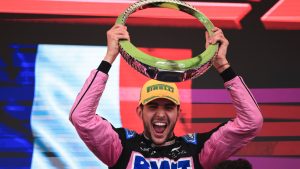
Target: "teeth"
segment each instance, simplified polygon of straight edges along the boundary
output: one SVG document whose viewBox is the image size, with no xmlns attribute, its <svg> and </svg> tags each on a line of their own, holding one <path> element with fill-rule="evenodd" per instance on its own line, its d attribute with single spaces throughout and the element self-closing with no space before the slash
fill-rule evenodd
<svg viewBox="0 0 300 169">
<path fill-rule="evenodd" d="M 166 126 L 166 123 L 159 122 L 155 122 L 157 123 L 154 123 L 154 125 L 161 126 Z"/>
</svg>

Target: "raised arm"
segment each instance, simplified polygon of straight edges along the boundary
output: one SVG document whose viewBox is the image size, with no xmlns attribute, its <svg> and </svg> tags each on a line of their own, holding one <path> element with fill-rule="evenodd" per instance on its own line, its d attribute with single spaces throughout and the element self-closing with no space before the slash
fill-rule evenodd
<svg viewBox="0 0 300 169">
<path fill-rule="evenodd" d="M 116 25 L 107 32 L 107 36 L 108 48 L 107 53 L 104 59 L 100 65 L 97 70 L 93 70 L 88 78 L 85 82 L 81 90 L 77 96 L 75 102 L 72 107 L 70 114 L 70 120 L 76 129 L 78 133 L 81 138 L 92 152 L 103 162 L 110 167 L 114 165 L 117 161 L 122 151 L 122 145 L 118 135 L 115 131 L 111 124 L 100 116 L 96 115 L 96 110 L 98 106 L 100 98 L 105 88 L 106 83 L 108 78 L 107 74 L 113 62 L 118 54 L 118 40 L 123 38 L 128 39 L 127 37 L 128 35 L 125 27 L 118 25 Z"/>
<path fill-rule="evenodd" d="M 261 129 L 263 123 L 263 119 L 261 113 L 257 104 L 249 90 L 243 81 L 241 77 L 237 76 L 230 80 L 225 83 L 225 87 L 230 93 L 232 100 L 234 106 L 236 111 L 236 117 L 231 121 L 230 121 L 213 133 L 211 137 L 205 142 L 204 147 L 199 155 L 200 161 L 205 169 L 212 169 L 215 165 L 224 160 L 228 158 L 236 152 L 243 147 L 253 139 Z M 225 71 L 231 71 L 230 68 Z"/>
<path fill-rule="evenodd" d="M 230 121 L 213 133 L 211 137 L 206 141 L 202 150 L 199 155 L 199 158 L 201 163 L 205 169 L 211 169 L 220 162 L 228 158 L 248 143 L 255 137 L 262 127 L 263 122 L 263 118 L 259 108 L 253 96 L 241 77 L 235 75 L 228 62 L 226 58 L 226 54 L 228 45 L 229 44 L 227 40 L 220 29 L 217 28 L 213 30 L 216 33 L 214 37 L 209 38 L 207 37 L 207 43 L 213 43 L 219 42 L 220 44 L 219 50 L 217 55 L 215 59 L 214 66 L 224 79 L 225 83 L 225 87 L 229 92 L 231 96 L 233 105 L 236 111 L 236 117 L 231 121 Z"/>
</svg>

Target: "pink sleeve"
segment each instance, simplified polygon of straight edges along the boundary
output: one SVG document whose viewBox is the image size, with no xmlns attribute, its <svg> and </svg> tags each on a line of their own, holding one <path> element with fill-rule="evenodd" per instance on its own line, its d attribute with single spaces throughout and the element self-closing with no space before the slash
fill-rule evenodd
<svg viewBox="0 0 300 169">
<path fill-rule="evenodd" d="M 257 134 L 262 127 L 263 122 L 263 118 L 259 108 L 252 94 L 243 81 L 242 78 L 237 76 L 231 80 L 225 83 L 225 87 L 230 93 L 234 107 L 235 107 L 237 115 L 233 121 L 230 121 L 213 133 L 211 137 L 206 141 L 202 150 L 199 155 L 200 162 L 205 169 L 212 169 L 215 165 L 224 160 L 228 158 L 252 140 Z"/>
<path fill-rule="evenodd" d="M 104 90 L 105 86 L 108 76 L 101 71 L 93 70 L 88 78 L 85 83 L 83 87 L 77 96 L 75 103 L 74 103 L 70 113 L 70 120 L 76 129 L 78 133 L 81 138 L 92 152 L 104 163 L 109 166 L 113 166 L 117 161 L 122 151 L 122 145 L 118 135 L 114 130 L 111 125 L 108 121 L 104 120 L 99 116 L 95 114 L 101 96 Z"/>
</svg>

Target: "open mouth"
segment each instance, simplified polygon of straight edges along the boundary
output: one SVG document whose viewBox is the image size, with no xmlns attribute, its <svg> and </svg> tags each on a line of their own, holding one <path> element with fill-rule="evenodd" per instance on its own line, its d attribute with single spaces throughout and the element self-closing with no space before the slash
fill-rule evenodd
<svg viewBox="0 0 300 169">
<path fill-rule="evenodd" d="M 154 131 L 159 134 L 162 134 L 164 132 L 167 127 L 167 123 L 163 122 L 155 122 L 153 123 L 152 123 Z"/>
</svg>

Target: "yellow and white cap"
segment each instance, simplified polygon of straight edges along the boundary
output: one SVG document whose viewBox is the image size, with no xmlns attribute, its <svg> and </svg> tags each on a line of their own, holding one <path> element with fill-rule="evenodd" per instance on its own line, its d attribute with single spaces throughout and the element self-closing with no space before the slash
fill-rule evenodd
<svg viewBox="0 0 300 169">
<path fill-rule="evenodd" d="M 144 105 L 148 103 L 153 100 L 160 98 L 164 98 L 169 100 L 173 102 L 177 105 L 180 105 L 179 92 L 177 87 L 175 83 L 164 82 L 152 79 L 151 79 L 144 84 L 141 90 L 139 104 L 143 104 Z"/>
</svg>

